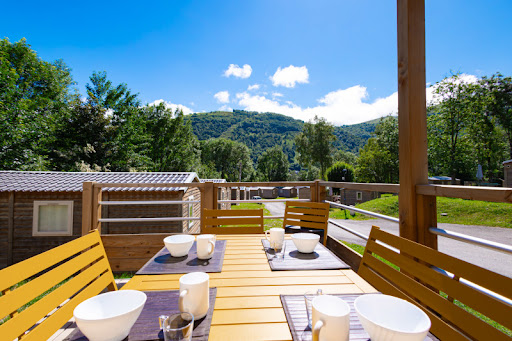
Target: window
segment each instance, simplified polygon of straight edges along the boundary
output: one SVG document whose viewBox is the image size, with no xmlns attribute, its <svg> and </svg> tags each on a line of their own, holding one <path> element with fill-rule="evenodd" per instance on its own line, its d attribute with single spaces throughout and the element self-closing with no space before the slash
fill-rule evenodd
<svg viewBox="0 0 512 341">
<path fill-rule="evenodd" d="M 361 201 L 363 200 L 363 197 L 362 192 L 356 192 L 356 200 Z"/>
<path fill-rule="evenodd" d="M 194 203 L 189 203 L 188 206 L 188 213 L 189 217 L 193 217 L 194 209 Z M 191 228 L 193 226 L 194 222 L 194 220 L 189 220 L 189 228 Z M 194 196 L 190 196 L 189 199 L 191 201 L 195 200 L 194 199 Z"/>
<path fill-rule="evenodd" d="M 73 201 L 34 201 L 33 220 L 33 236 L 70 236 L 74 233 L 72 229 L 73 223 Z"/>
</svg>

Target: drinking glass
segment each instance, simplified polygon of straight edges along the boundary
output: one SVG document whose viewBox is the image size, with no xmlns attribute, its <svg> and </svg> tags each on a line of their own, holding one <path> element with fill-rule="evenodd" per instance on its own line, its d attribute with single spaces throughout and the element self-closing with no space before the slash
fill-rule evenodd
<svg viewBox="0 0 512 341">
<path fill-rule="evenodd" d="M 271 244 L 271 246 L 274 250 L 275 253 L 274 254 L 273 260 L 276 261 L 283 261 L 284 259 L 286 247 L 286 241 L 284 240 L 280 242 L 275 242 Z"/>
<path fill-rule="evenodd" d="M 315 291 L 313 290 L 307 291 L 304 295 L 306 310 L 308 323 L 308 327 L 312 329 L 312 302 L 314 298 L 318 296 L 323 294 L 322 289 L 319 289 Z"/>
<path fill-rule="evenodd" d="M 191 341 L 194 323 L 194 319 L 193 315 L 187 312 L 182 313 L 178 313 L 168 316 L 160 316 L 159 318 L 165 341 Z"/>
</svg>

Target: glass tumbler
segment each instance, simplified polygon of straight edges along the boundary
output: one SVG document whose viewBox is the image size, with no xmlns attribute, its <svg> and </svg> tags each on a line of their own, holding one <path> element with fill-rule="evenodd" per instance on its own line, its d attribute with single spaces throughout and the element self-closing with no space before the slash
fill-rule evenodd
<svg viewBox="0 0 512 341">
<path fill-rule="evenodd" d="M 273 248 L 275 253 L 274 254 L 273 261 L 283 261 L 284 259 L 286 248 L 286 241 L 284 240 L 280 242 L 278 242 L 272 243 L 271 247 Z"/>
<path fill-rule="evenodd" d="M 182 313 L 178 313 L 168 316 L 160 316 L 159 318 L 165 341 L 191 341 L 194 323 L 194 319 L 193 315 L 187 312 Z"/>
<path fill-rule="evenodd" d="M 319 295 L 322 295 L 322 289 L 318 289 L 317 291 L 311 290 L 312 291 L 307 291 L 304 295 L 306 310 L 307 318 L 308 322 L 308 326 L 311 330 L 312 326 L 312 303 L 313 299 Z"/>
</svg>

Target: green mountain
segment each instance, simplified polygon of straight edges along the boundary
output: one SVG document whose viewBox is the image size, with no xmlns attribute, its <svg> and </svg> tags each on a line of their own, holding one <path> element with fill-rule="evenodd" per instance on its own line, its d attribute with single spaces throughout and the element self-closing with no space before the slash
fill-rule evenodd
<svg viewBox="0 0 512 341">
<path fill-rule="evenodd" d="M 200 141 L 220 137 L 244 143 L 250 148 L 254 162 L 267 149 L 279 144 L 288 156 L 290 163 L 294 162 L 295 153 L 294 138 L 302 129 L 304 122 L 281 114 L 252 112 L 241 110 L 233 110 L 233 112 L 215 112 L 191 114 L 185 117 L 191 121 L 194 132 Z M 337 139 L 334 145 L 336 149 L 353 152 L 357 154 L 359 150 L 371 136 L 379 119 L 358 124 L 339 126 L 335 127 L 335 134 Z"/>
</svg>

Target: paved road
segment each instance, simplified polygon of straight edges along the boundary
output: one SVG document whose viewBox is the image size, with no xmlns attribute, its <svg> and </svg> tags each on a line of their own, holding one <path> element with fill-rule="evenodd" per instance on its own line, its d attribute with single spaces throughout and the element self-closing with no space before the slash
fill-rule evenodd
<svg viewBox="0 0 512 341">
<path fill-rule="evenodd" d="M 512 278 L 512 255 L 505 254 L 500 252 L 442 237 L 439 237 L 439 251 L 453 256 Z M 470 225 L 448 224 L 437 224 L 440 228 L 473 236 L 509 245 L 512 245 L 512 229 L 493 227 Z M 370 232 L 372 225 L 375 225 L 388 232 L 398 235 L 398 224 L 379 219 L 365 220 L 361 221 L 355 220 L 334 219 L 340 224 L 350 228 L 367 236 Z M 335 238 L 364 246 L 366 241 L 346 232 L 340 228 L 330 224 L 328 233 Z M 270 211 L 272 215 L 283 215 L 285 206 L 284 203 L 265 203 L 266 208 Z"/>
</svg>

